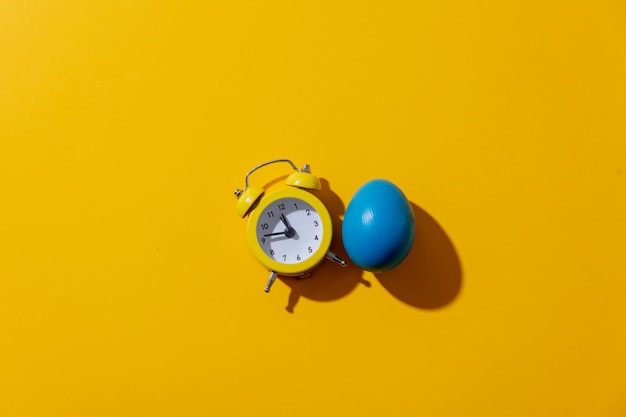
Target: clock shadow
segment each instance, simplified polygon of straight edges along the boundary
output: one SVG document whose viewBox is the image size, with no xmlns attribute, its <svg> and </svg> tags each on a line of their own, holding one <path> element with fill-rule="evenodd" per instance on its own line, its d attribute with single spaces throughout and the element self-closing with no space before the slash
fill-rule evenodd
<svg viewBox="0 0 626 417">
<path fill-rule="evenodd" d="M 340 197 L 333 192 L 328 181 L 324 178 L 320 178 L 321 190 L 312 192 L 324 203 L 330 214 L 333 227 L 333 237 L 330 250 L 347 262 L 347 266 L 343 267 L 326 259 L 309 275 L 303 278 L 278 276 L 279 279 L 291 289 L 286 308 L 288 312 L 293 313 L 297 304 L 301 297 L 317 301 L 332 301 L 347 296 L 359 283 L 370 287 L 371 283 L 362 278 L 362 270 L 351 263 L 344 249 L 341 237 L 342 217 L 345 212 L 345 207 Z"/>
<path fill-rule="evenodd" d="M 450 238 L 436 220 L 422 208 L 411 202 L 411 207 L 415 216 L 416 231 L 414 244 L 407 258 L 398 266 L 390 271 L 382 273 L 375 273 L 376 277 L 384 288 L 397 299 L 411 306 L 422 309 L 438 309 L 446 306 L 456 299 L 461 290 L 463 273 L 461 263 L 456 250 Z"/>
</svg>

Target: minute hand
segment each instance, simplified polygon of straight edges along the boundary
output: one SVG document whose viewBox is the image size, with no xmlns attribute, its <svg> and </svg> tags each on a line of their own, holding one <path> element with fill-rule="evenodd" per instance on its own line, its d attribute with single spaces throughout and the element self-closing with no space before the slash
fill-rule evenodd
<svg viewBox="0 0 626 417">
<path fill-rule="evenodd" d="M 280 219 L 285 225 L 288 229 L 291 229 L 291 226 L 286 217 L 284 213 L 281 213 L 280 218 Z"/>
<path fill-rule="evenodd" d="M 295 236 L 296 232 L 294 228 L 290 225 L 284 213 L 281 213 L 280 218 L 287 228 L 286 232 L 285 230 L 285 235 L 287 238 L 291 238 Z"/>
</svg>

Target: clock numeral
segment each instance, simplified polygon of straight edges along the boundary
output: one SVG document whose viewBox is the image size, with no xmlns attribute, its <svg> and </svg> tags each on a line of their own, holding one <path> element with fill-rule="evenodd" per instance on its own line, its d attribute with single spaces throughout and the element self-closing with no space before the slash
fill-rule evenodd
<svg viewBox="0 0 626 417">
<path fill-rule="evenodd" d="M 269 218 L 273 218 L 274 216 L 274 215 L 273 211 L 268 211 L 270 212 L 267 212 Z"/>
<path fill-rule="evenodd" d="M 313 222 L 315 227 L 318 227 L 319 225 L 318 221 L 316 220 Z"/>
<path fill-rule="evenodd" d="M 299 262 L 301 259 L 300 255 L 298 254 L 296 258 Z"/>
<path fill-rule="evenodd" d="M 276 205 L 278 206 L 278 207 L 281 211 L 285 209 L 285 205 L 284 203 L 280 203 Z"/>
<path fill-rule="evenodd" d="M 262 231 L 263 230 L 267 230 L 269 227 L 268 223 L 265 223 L 261 224 Z"/>
<path fill-rule="evenodd" d="M 307 216 L 310 216 L 311 214 L 310 209 L 306 209 Z"/>
<path fill-rule="evenodd" d="M 294 203 L 294 205 L 297 211 L 298 207 L 296 203 Z"/>
<path fill-rule="evenodd" d="M 274 255 L 275 251 L 274 253 L 274 250 L 270 249 L 269 253 L 270 251 L 270 255 Z"/>
<path fill-rule="evenodd" d="M 261 238 L 262 243 L 264 244 L 266 240 L 264 236 L 263 238 Z"/>
<path fill-rule="evenodd" d="M 287 255 L 281 255 L 283 256 L 283 260 L 286 261 Z"/>
<path fill-rule="evenodd" d="M 313 251 L 311 247 L 310 246 L 307 248 L 308 252 L 308 253 L 312 253 L 312 251 Z M 316 237 L 317 239 L 317 236 Z"/>
<path fill-rule="evenodd" d="M 314 240 L 319 240 L 318 236 L 316 234 Z"/>
</svg>

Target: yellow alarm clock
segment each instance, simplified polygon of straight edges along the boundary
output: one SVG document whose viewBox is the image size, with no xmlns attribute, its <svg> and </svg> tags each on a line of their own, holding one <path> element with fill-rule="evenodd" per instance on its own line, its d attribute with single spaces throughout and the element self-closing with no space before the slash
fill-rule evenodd
<svg viewBox="0 0 626 417">
<path fill-rule="evenodd" d="M 318 266 L 325 258 L 346 267 L 346 262 L 329 250 L 333 234 L 332 220 L 328 210 L 319 198 L 305 190 L 321 190 L 320 180 L 311 173 L 309 165 L 304 165 L 300 171 L 290 159 L 276 159 L 258 165 L 247 173 L 245 179 L 245 190 L 235 189 L 237 198 L 236 211 L 241 218 L 248 216 L 247 235 L 248 244 L 253 254 L 271 273 L 264 291 L 269 292 L 277 276 L 299 276 L 306 275 Z M 273 191 L 265 195 L 262 188 L 249 186 L 249 178 L 252 173 L 268 164 L 283 162 L 290 164 L 295 172 L 288 176 L 286 183 L 289 187 Z"/>
</svg>

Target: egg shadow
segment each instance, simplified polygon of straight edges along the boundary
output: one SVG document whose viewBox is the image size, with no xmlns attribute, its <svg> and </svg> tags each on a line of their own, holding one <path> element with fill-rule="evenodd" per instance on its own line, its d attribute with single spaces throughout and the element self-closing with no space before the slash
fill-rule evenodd
<svg viewBox="0 0 626 417">
<path fill-rule="evenodd" d="M 415 217 L 416 231 L 414 244 L 407 258 L 397 267 L 387 272 L 374 274 L 382 286 L 397 299 L 411 306 L 422 309 L 438 309 L 444 307 L 454 301 L 460 293 L 462 285 L 462 266 L 458 255 L 451 240 L 436 220 L 420 207 L 411 202 L 411 206 Z"/>
<path fill-rule="evenodd" d="M 342 222 L 341 217 L 345 212 L 345 207 L 339 196 L 333 192 L 328 181 L 320 177 L 321 191 L 312 192 L 322 201 L 330 212 L 333 228 L 333 238 L 329 249 L 348 263 L 346 267 L 342 267 L 338 264 L 325 259 L 309 276 L 302 278 L 277 276 L 279 280 L 291 289 L 286 308 L 288 312 L 293 313 L 297 304 L 301 297 L 317 301 L 333 301 L 346 296 L 360 283 L 369 287 L 371 283 L 362 277 L 362 270 L 351 263 L 344 249 L 341 237 L 341 228 Z"/>
</svg>

